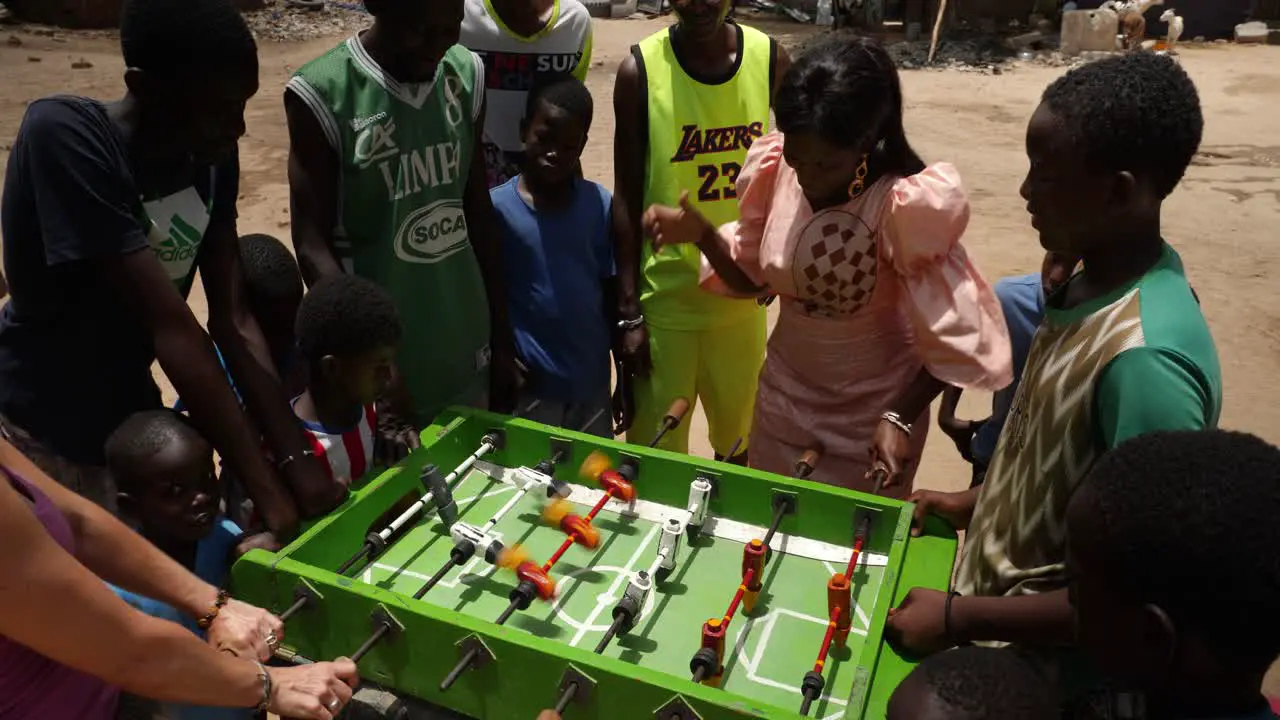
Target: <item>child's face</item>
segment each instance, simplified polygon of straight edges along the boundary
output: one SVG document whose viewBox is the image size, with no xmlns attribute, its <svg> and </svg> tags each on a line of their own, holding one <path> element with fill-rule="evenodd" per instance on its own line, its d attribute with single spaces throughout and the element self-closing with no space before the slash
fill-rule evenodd
<svg viewBox="0 0 1280 720">
<path fill-rule="evenodd" d="M 1020 188 L 1042 246 L 1047 250 L 1078 257 L 1100 240 L 1113 235 L 1116 221 L 1123 217 L 1126 203 L 1132 195 L 1131 177 L 1126 173 L 1105 173 L 1088 166 L 1048 106 L 1042 103 L 1031 117 L 1026 134 L 1026 149 L 1030 163 L 1029 171 Z"/>
<path fill-rule="evenodd" d="M 1068 592 L 1075 618 L 1075 631 L 1078 644 L 1111 677 L 1139 688 L 1153 688 L 1165 681 L 1173 663 L 1176 644 L 1169 618 L 1156 607 L 1145 602 L 1127 587 L 1121 573 L 1111 569 L 1095 504 L 1090 501 L 1090 491 L 1087 482 L 1074 495 L 1068 508 L 1066 553 L 1069 588 Z"/>
<path fill-rule="evenodd" d="M 575 176 L 578 163 L 586 142 L 588 130 L 578 117 L 560 108 L 545 102 L 537 102 L 533 117 L 526 122 L 523 135 L 525 159 L 523 172 L 546 184 L 556 185 L 568 182 Z"/>
<path fill-rule="evenodd" d="M 367 405 L 385 394 L 389 388 L 392 380 L 396 348 L 388 346 L 378 348 L 361 355 L 344 358 L 326 356 L 322 361 L 322 369 L 325 375 L 325 382 L 331 387 L 341 389 L 347 396 L 349 403 Z"/>
<path fill-rule="evenodd" d="M 434 78 L 437 66 L 449 48 L 458 43 L 464 12 L 464 0 L 433 0 L 429 3 L 418 0 L 366 0 L 366 7 L 375 18 L 379 32 L 390 54 L 389 63 L 407 76 L 400 79 L 406 82 L 425 82 Z"/>
<path fill-rule="evenodd" d="M 196 541 L 208 535 L 217 519 L 221 494 L 219 478 L 215 475 L 212 448 L 203 439 L 186 439 L 169 443 L 156 453 L 129 485 L 134 489 L 128 496 L 138 520 L 149 534 L 173 540 Z"/>
</svg>

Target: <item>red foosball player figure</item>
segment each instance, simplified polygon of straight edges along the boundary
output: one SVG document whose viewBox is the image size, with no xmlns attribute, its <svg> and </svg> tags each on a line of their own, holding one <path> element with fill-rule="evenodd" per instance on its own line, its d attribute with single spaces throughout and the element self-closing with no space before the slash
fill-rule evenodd
<svg viewBox="0 0 1280 720">
<path fill-rule="evenodd" d="M 606 497 L 615 498 L 626 503 L 632 502 L 636 496 L 633 479 L 626 477 L 623 469 L 614 469 L 611 462 L 607 456 L 599 451 L 591 452 L 580 468 L 580 473 L 583 478 L 597 483 L 606 493 Z"/>
<path fill-rule="evenodd" d="M 742 565 L 742 577 L 751 577 L 751 581 L 746 586 L 746 591 L 743 597 L 743 606 L 748 616 L 752 613 L 763 585 L 762 581 L 766 559 L 767 549 L 760 539 L 754 539 L 744 546 Z"/>
<path fill-rule="evenodd" d="M 527 586 L 540 600 L 549 601 L 555 597 L 556 591 L 556 585 L 540 565 L 530 560 L 528 555 L 519 545 L 504 549 L 499 555 L 496 565 L 514 571 L 519 581 L 520 586 Z"/>
<path fill-rule="evenodd" d="M 598 547 L 600 540 L 599 531 L 592 526 L 588 520 L 572 512 L 572 505 L 564 500 L 558 499 L 545 506 L 543 513 L 543 519 L 549 524 L 560 529 L 576 543 L 590 549 Z"/>
</svg>

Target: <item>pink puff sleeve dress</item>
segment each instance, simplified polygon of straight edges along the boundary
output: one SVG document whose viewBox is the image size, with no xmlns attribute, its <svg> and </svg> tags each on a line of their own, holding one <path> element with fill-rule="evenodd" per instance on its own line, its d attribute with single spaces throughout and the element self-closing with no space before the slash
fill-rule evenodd
<svg viewBox="0 0 1280 720">
<path fill-rule="evenodd" d="M 775 130 L 753 143 L 737 185 L 742 219 L 721 227 L 718 241 L 747 275 L 780 301 L 780 313 L 760 376 L 750 442 L 752 467 L 790 476 L 796 460 L 807 448 L 820 447 L 824 456 L 809 479 L 866 491 L 872 439 L 880 418 L 923 367 L 940 380 L 963 388 L 993 391 L 1008 385 L 1012 377 L 1010 344 L 999 301 L 959 243 L 969 218 L 969 206 L 955 167 L 940 162 L 911 177 L 883 177 L 846 204 L 814 212 L 782 154 L 783 136 Z M 929 428 L 929 410 L 913 420 L 913 458 L 904 481 L 885 493 L 906 496 Z M 701 286 L 712 293 L 733 294 L 704 259 Z"/>
</svg>

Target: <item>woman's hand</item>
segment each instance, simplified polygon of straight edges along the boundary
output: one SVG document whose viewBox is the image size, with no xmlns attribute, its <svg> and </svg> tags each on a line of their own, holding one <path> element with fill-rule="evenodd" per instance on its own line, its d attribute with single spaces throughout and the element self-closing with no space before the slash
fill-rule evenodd
<svg viewBox="0 0 1280 720">
<path fill-rule="evenodd" d="M 882 418 L 876 428 L 871 449 L 871 469 L 868 473 L 868 479 L 881 467 L 888 473 L 882 485 L 887 487 L 894 485 L 900 480 L 902 473 L 906 471 L 911 461 L 911 449 L 910 435 L 895 424 Z"/>
<path fill-rule="evenodd" d="M 268 710 L 282 717 L 304 720 L 333 720 L 350 700 L 354 689 L 358 684 L 357 668 L 353 662 L 346 658 L 339 658 L 331 662 L 323 662 L 293 667 L 268 668 L 272 682 L 271 696 Z"/>
<path fill-rule="evenodd" d="M 207 641 L 211 646 L 246 659 L 255 659 L 264 662 L 271 657 L 283 636 L 283 622 L 267 611 L 234 599 L 228 599 L 217 615 L 207 631 Z"/>
<path fill-rule="evenodd" d="M 708 221 L 688 202 L 688 191 L 683 191 L 680 196 L 679 207 L 675 208 L 657 204 L 651 205 L 642 215 L 642 228 L 652 239 L 655 251 L 669 245 L 697 243 L 708 234 L 715 232 L 715 227 Z"/>
</svg>

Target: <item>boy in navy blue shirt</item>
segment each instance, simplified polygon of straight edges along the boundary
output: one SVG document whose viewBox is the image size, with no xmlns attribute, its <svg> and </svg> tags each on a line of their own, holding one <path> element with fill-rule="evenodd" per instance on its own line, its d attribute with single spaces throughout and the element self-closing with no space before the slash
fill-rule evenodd
<svg viewBox="0 0 1280 720">
<path fill-rule="evenodd" d="M 541 401 L 524 416 L 537 421 L 612 438 L 610 383 L 611 318 L 615 309 L 612 196 L 605 188 L 580 176 L 579 159 L 586 142 L 593 112 L 592 98 L 582 82 L 566 74 L 539 81 L 529 93 L 521 133 L 526 147 L 521 174 L 490 192 L 502 231 L 511 320 L 525 374 L 522 407 Z"/>
</svg>

